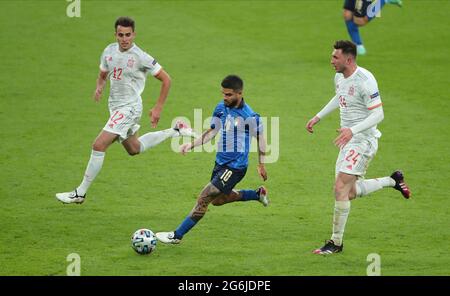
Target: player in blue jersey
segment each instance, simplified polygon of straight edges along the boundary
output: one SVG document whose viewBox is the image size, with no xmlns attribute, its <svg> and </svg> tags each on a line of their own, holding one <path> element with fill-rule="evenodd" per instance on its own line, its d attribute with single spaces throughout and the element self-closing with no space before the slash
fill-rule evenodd
<svg viewBox="0 0 450 296">
<path fill-rule="evenodd" d="M 264 159 L 266 143 L 262 133 L 263 126 L 259 115 L 253 111 L 243 98 L 243 80 L 235 75 L 229 75 L 221 82 L 223 99 L 215 108 L 210 128 L 203 135 L 192 142 L 181 146 L 181 152 L 185 154 L 194 148 L 210 141 L 220 132 L 220 138 L 218 144 L 215 164 L 210 181 L 203 189 L 199 195 L 196 205 L 174 232 L 157 232 L 156 236 L 160 242 L 171 244 L 178 244 L 186 233 L 204 216 L 210 203 L 217 206 L 236 201 L 246 201 L 257 200 L 265 206 L 269 204 L 268 194 L 266 188 L 262 186 L 255 190 L 236 190 L 232 189 L 243 179 L 247 171 L 249 150 L 252 136 L 256 137 L 258 145 L 258 172 L 263 181 L 267 180 L 267 174 L 264 164 Z"/>
<path fill-rule="evenodd" d="M 375 17 L 386 3 L 393 4 L 402 7 L 402 0 L 345 0 L 344 5 L 344 10 L 343 14 L 348 32 L 352 40 L 357 46 L 357 55 L 365 55 L 366 51 L 359 33 L 359 26 L 363 26 L 375 18 Z"/>
</svg>

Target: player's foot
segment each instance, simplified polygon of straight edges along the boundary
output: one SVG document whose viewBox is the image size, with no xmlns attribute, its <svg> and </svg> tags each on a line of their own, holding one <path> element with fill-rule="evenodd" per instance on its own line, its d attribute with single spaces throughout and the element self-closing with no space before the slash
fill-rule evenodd
<svg viewBox="0 0 450 296">
<path fill-rule="evenodd" d="M 86 194 L 82 195 L 78 195 L 76 188 L 74 191 L 70 192 L 58 193 L 56 194 L 56 198 L 63 203 L 67 204 L 71 203 L 75 203 L 79 204 L 83 203 L 86 197 Z"/>
<path fill-rule="evenodd" d="M 314 254 L 325 255 L 342 252 L 343 250 L 343 244 L 340 246 L 335 245 L 334 241 L 332 240 L 327 240 L 324 246 L 320 248 L 313 251 Z"/>
<path fill-rule="evenodd" d="M 266 208 L 269 205 L 270 201 L 268 197 L 268 193 L 267 189 L 263 186 L 260 186 L 257 190 L 257 194 L 259 197 L 259 202 L 262 203 Z"/>
<path fill-rule="evenodd" d="M 199 136 L 187 125 L 187 124 L 180 120 L 179 119 L 176 123 L 174 128 L 173 129 L 178 132 L 179 136 L 191 137 L 195 138 Z"/>
<path fill-rule="evenodd" d="M 401 192 L 404 198 L 409 199 L 411 195 L 411 192 L 407 184 L 405 183 L 403 173 L 400 171 L 395 171 L 390 177 L 394 180 L 396 184 L 395 183 L 394 189 L 395 189 Z"/>
<path fill-rule="evenodd" d="M 367 51 L 366 50 L 364 46 L 365 45 L 359 44 L 361 45 L 357 45 L 357 55 L 361 55 L 361 56 L 366 54 Z"/>
<path fill-rule="evenodd" d="M 402 0 L 388 0 L 387 2 L 391 4 L 398 5 L 396 6 L 402 7 L 403 3 L 402 5 Z"/>
<path fill-rule="evenodd" d="M 167 244 L 179 244 L 181 241 L 181 239 L 179 239 L 175 238 L 175 233 L 173 232 L 158 232 L 155 234 L 157 239 L 161 242 Z"/>
</svg>

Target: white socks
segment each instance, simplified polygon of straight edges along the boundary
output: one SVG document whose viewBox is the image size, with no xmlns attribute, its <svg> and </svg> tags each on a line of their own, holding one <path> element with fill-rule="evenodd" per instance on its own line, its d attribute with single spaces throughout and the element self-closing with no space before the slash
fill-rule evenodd
<svg viewBox="0 0 450 296">
<path fill-rule="evenodd" d="M 76 190 L 77 190 L 78 195 L 82 196 L 85 195 L 89 187 L 96 177 L 100 171 L 102 167 L 105 155 L 105 152 L 103 152 L 92 150 L 91 156 L 86 169 L 82 182 Z M 172 128 L 164 130 L 155 132 L 151 132 L 146 134 L 142 136 L 138 139 L 140 143 L 140 151 L 141 153 L 150 148 L 157 145 L 165 140 L 170 137 L 174 137 L 180 134 Z"/>
<path fill-rule="evenodd" d="M 338 246 L 342 245 L 342 241 L 346 223 L 350 210 L 350 201 L 335 201 L 335 204 L 333 220 L 333 233 L 331 237 L 331 240 Z"/>
<path fill-rule="evenodd" d="M 383 177 L 381 178 L 372 179 L 366 180 L 360 180 L 356 182 L 356 195 L 357 197 L 361 197 L 367 195 L 371 193 L 379 190 L 386 187 L 393 187 L 395 186 L 395 182 L 392 178 L 388 177 Z"/>
<path fill-rule="evenodd" d="M 333 220 L 333 233 L 330 239 L 338 246 L 342 245 L 343 237 L 344 232 L 346 223 L 349 215 L 351 202 L 349 201 L 335 201 L 335 204 Z M 356 189 L 356 196 L 359 197 L 364 196 L 381 189 L 387 187 L 395 187 L 395 182 L 392 178 L 388 177 L 383 177 L 381 178 L 372 179 L 366 180 L 359 180 L 355 183 Z"/>
<path fill-rule="evenodd" d="M 104 160 L 105 152 L 103 152 L 92 150 L 91 156 L 86 169 L 83 180 L 79 187 L 78 186 L 77 191 L 78 195 L 82 196 L 86 194 L 86 192 L 93 181 L 97 175 L 100 171 Z"/>
<path fill-rule="evenodd" d="M 152 147 L 153 147 L 159 144 L 168 138 L 177 136 L 180 134 L 172 128 L 170 128 L 165 130 L 154 132 L 150 132 L 145 134 L 138 139 L 141 145 L 140 146 L 140 153 L 141 153 Z"/>
</svg>

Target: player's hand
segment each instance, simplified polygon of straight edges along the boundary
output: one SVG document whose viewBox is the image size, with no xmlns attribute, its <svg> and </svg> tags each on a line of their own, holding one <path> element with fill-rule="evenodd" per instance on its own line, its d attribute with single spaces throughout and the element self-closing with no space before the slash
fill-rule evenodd
<svg viewBox="0 0 450 296">
<path fill-rule="evenodd" d="M 339 132 L 339 136 L 334 140 L 334 144 L 341 149 L 350 141 L 353 135 L 353 134 L 350 128 L 341 128 L 336 130 Z"/>
<path fill-rule="evenodd" d="M 267 178 L 267 174 L 264 164 L 259 164 L 257 168 L 258 172 L 258 173 L 261 177 L 264 180 L 262 181 L 266 181 L 268 177 Z"/>
<path fill-rule="evenodd" d="M 101 98 L 103 90 L 102 88 L 96 88 L 96 89 L 94 93 L 93 97 L 96 102 L 99 102 Z"/>
<path fill-rule="evenodd" d="M 192 143 L 187 143 L 183 144 L 180 148 L 180 152 L 184 155 L 192 149 Z"/>
<path fill-rule="evenodd" d="M 319 122 L 320 120 L 320 118 L 316 116 L 313 117 L 313 118 L 309 120 L 306 126 L 306 130 L 310 133 L 313 133 L 313 126 Z"/>
<path fill-rule="evenodd" d="M 151 123 L 153 128 L 156 128 L 160 118 L 161 110 L 162 112 L 161 108 L 157 107 L 153 107 L 149 112 L 149 116 L 151 119 Z"/>
</svg>

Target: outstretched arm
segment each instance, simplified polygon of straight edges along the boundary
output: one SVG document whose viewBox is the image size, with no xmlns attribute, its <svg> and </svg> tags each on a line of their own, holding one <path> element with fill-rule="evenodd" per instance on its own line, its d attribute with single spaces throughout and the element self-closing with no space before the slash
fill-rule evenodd
<svg viewBox="0 0 450 296">
<path fill-rule="evenodd" d="M 106 84 L 106 80 L 107 78 L 108 72 L 102 71 L 100 69 L 99 75 L 97 79 L 96 85 L 96 89 L 93 96 L 94 100 L 98 102 L 100 99 L 102 95 L 103 90 Z"/>
<path fill-rule="evenodd" d="M 319 113 L 307 122 L 306 128 L 308 132 L 313 133 L 313 126 L 319 122 L 320 120 L 333 111 L 339 107 L 339 102 L 338 97 L 336 94 L 329 102 Z"/>
<path fill-rule="evenodd" d="M 160 115 L 168 95 L 171 84 L 171 79 L 167 72 L 166 72 L 162 69 L 161 69 L 158 74 L 154 77 L 162 82 L 160 93 L 159 97 L 154 107 L 150 110 L 149 115 L 151 119 L 152 127 L 156 128 L 160 118 Z"/>
<path fill-rule="evenodd" d="M 180 152 L 184 155 L 195 147 L 198 146 L 202 145 L 208 142 L 213 139 L 216 135 L 218 133 L 219 129 L 207 129 L 202 135 L 202 136 L 194 140 L 193 142 L 184 144 L 180 147 Z"/>
</svg>

